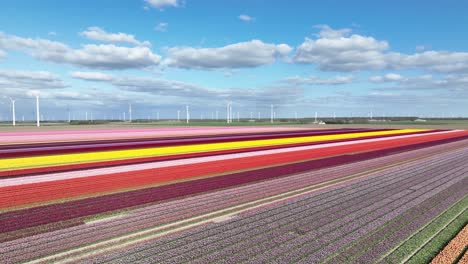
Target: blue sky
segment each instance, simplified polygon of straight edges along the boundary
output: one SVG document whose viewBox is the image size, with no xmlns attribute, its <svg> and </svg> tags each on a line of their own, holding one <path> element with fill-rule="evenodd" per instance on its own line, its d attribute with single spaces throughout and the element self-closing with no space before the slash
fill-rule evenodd
<svg viewBox="0 0 468 264">
<path fill-rule="evenodd" d="M 0 118 L 7 119 L 10 115 L 9 97 L 17 99 L 18 116 L 32 119 L 34 111 L 32 94 L 40 93 L 46 118 L 66 118 L 68 108 L 78 120 L 91 111 L 95 118 L 122 116 L 132 102 L 135 117 L 143 118 L 150 117 L 172 118 L 187 105 L 191 106 L 193 118 L 210 117 L 217 110 L 222 117 L 227 101 L 233 101 L 233 110 L 246 118 L 252 112 L 267 116 L 270 104 L 274 104 L 278 116 L 312 116 L 316 110 L 321 116 L 368 115 L 371 110 L 375 115 L 468 116 L 468 36 L 466 32 L 468 3 L 461 1 L 269 1 L 263 0 L 235 1 L 168 0 L 82 1 L 31 1 L 17 0 L 0 2 Z"/>
</svg>

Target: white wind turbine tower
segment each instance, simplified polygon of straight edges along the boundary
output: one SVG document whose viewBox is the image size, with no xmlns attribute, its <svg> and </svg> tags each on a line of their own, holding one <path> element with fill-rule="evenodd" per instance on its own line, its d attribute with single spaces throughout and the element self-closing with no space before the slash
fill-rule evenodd
<svg viewBox="0 0 468 264">
<path fill-rule="evenodd" d="M 16 118 L 15 105 L 15 101 L 17 100 L 15 100 L 10 97 L 10 99 L 12 106 L 12 120 L 13 126 L 16 126 Z"/>
<path fill-rule="evenodd" d="M 190 118 L 189 107 L 190 106 L 186 105 L 186 122 L 188 125 Z"/>
<path fill-rule="evenodd" d="M 36 115 L 37 127 L 40 127 L 40 109 L 39 100 L 39 96 L 40 95 L 36 94 Z"/>
<path fill-rule="evenodd" d="M 37 127 L 40 127 L 40 117 L 41 117 L 40 113 L 39 96 L 39 91 L 35 90 L 33 91 L 29 91 L 28 94 L 36 97 L 36 123 Z"/>
<path fill-rule="evenodd" d="M 67 104 L 68 118 L 68 123 L 71 123 L 71 115 L 69 106 Z"/>
<path fill-rule="evenodd" d="M 228 102 L 227 105 L 227 123 L 232 123 L 232 102 Z"/>
<path fill-rule="evenodd" d="M 180 110 L 177 110 L 177 121 L 180 122 Z"/>
<path fill-rule="evenodd" d="M 129 105 L 129 122 L 132 122 L 132 106 L 130 102 Z"/>
<path fill-rule="evenodd" d="M 230 114 L 229 118 L 229 122 L 232 123 L 232 119 L 233 115 L 232 110 L 232 102 L 230 103 L 229 114 Z"/>
<path fill-rule="evenodd" d="M 274 107 L 272 103 L 271 106 L 271 118 L 270 119 L 272 120 L 270 120 L 272 124 L 274 121 L 274 115 L 273 117 L 274 114 L 273 109 Z"/>
<path fill-rule="evenodd" d="M 318 123 L 317 120 L 318 114 L 319 113 L 315 112 L 315 121 L 314 122 L 315 124 Z"/>
</svg>

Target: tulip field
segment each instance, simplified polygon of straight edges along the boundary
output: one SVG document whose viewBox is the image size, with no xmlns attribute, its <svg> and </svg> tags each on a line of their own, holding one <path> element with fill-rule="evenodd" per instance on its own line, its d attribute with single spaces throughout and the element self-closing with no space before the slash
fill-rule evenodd
<svg viewBox="0 0 468 264">
<path fill-rule="evenodd" d="M 466 226 L 468 219 L 468 130 L 355 128 L 339 129 L 319 129 L 308 127 L 212 127 L 134 128 L 27 132 L 0 132 L 0 263 L 363 263 L 426 263 L 440 258 L 435 256 Z M 459 253 L 450 253 L 456 258 L 463 258 L 462 245 Z"/>
</svg>

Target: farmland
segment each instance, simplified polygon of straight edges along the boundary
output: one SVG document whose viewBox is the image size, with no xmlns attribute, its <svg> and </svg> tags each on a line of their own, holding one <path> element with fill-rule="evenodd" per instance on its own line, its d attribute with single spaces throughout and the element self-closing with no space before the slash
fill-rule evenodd
<svg viewBox="0 0 468 264">
<path fill-rule="evenodd" d="M 109 129 L 59 129 L 0 133 L 0 262 L 5 263 L 29 262 L 36 263 L 293 263 L 429 263 L 466 225 L 468 217 L 468 131 L 424 128 L 387 128 L 375 126 L 356 128 L 293 126 L 265 126 L 201 127 L 117 127 Z M 451 258 L 461 258 L 460 253 L 452 253 Z"/>
</svg>

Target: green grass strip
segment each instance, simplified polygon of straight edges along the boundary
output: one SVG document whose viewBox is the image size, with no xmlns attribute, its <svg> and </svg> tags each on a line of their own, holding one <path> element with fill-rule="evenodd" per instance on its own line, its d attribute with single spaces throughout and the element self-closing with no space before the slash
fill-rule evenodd
<svg viewBox="0 0 468 264">
<path fill-rule="evenodd" d="M 405 262 L 412 263 L 429 263 L 445 245 L 466 225 L 468 217 L 468 197 L 466 196 L 460 200 L 439 216 L 404 242 L 383 260 L 384 263 L 401 263 Z"/>
</svg>

